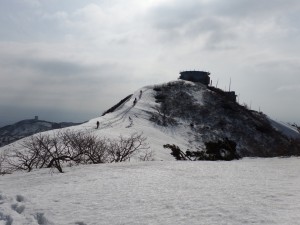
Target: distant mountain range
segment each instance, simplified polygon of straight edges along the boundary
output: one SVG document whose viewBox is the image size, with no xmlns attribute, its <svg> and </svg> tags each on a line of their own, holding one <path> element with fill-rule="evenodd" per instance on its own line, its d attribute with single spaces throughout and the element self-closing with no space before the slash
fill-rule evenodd
<svg viewBox="0 0 300 225">
<path fill-rule="evenodd" d="M 14 124 L 5 126 L 0 128 L 0 147 L 4 146 L 18 140 L 23 138 L 40 132 L 72 126 L 82 124 L 80 123 L 64 122 L 58 123 L 41 120 L 38 120 L 38 118 L 34 119 L 29 119 L 20 121 Z"/>
</svg>

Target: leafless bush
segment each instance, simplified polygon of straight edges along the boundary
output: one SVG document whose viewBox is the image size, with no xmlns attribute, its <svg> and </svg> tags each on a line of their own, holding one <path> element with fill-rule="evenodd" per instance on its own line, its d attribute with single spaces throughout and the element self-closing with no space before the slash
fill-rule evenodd
<svg viewBox="0 0 300 225">
<path fill-rule="evenodd" d="M 170 117 L 169 112 L 166 105 L 165 104 L 162 106 L 155 106 L 152 108 L 156 111 L 151 115 L 151 120 L 159 125 L 164 126 L 173 125 L 177 125 L 177 123 L 175 119 L 171 116 Z"/>
<path fill-rule="evenodd" d="M 34 168 L 43 167 L 43 165 L 45 165 L 48 158 L 44 153 L 48 151 L 46 150 L 52 148 L 51 143 L 51 141 L 48 135 L 44 135 L 40 134 L 39 135 L 28 137 L 30 138 L 25 139 L 23 143 L 21 145 L 22 149 L 13 150 L 11 154 L 10 155 L 12 159 L 7 162 L 16 170 L 26 170 L 29 172 Z"/>
<path fill-rule="evenodd" d="M 180 118 L 186 120 L 192 120 L 199 117 L 197 115 L 200 107 L 193 95 L 192 92 L 197 90 L 200 88 L 197 86 L 192 86 L 184 82 L 172 82 L 165 85 L 163 85 L 154 88 L 155 92 L 154 93 L 154 97 L 159 104 L 153 107 L 154 111 L 151 116 L 151 120 L 159 125 L 164 126 L 173 125 L 177 125 L 176 118 Z"/>
<path fill-rule="evenodd" d="M 109 142 L 108 153 L 110 160 L 110 162 L 121 162 L 130 160 L 131 157 L 137 155 L 141 150 L 145 150 L 149 149 L 148 145 L 146 143 L 146 138 L 141 135 L 143 134 L 133 133 L 131 136 L 127 138 L 122 136 L 115 140 L 110 140 Z"/>
<path fill-rule="evenodd" d="M 135 133 L 128 137 L 128 138 L 121 136 L 117 139 L 100 138 L 90 133 L 70 131 L 69 130 L 62 132 L 58 132 L 52 135 L 46 134 L 40 134 L 32 136 L 24 141 L 22 145 L 22 149 L 14 150 L 8 163 L 15 170 L 25 170 L 29 172 L 36 168 L 56 168 L 59 172 L 63 172 L 63 165 L 93 164 L 119 162 L 130 160 L 130 158 L 139 154 L 143 160 L 151 160 L 151 155 L 145 138 L 141 134 Z"/>
<path fill-rule="evenodd" d="M 89 148 L 93 148 L 94 143 L 95 144 L 97 137 L 89 133 L 79 132 L 75 132 L 67 130 L 67 131 L 60 133 L 59 136 L 62 142 L 62 144 L 65 148 L 65 151 L 69 158 L 71 160 L 76 164 L 87 164 L 89 160 L 87 156 L 86 155 L 87 152 L 89 152 Z"/>
<path fill-rule="evenodd" d="M 56 158 L 62 153 L 62 149 L 60 147 L 58 143 L 58 137 L 52 137 L 48 134 L 44 134 L 40 133 L 40 134 L 32 136 L 24 140 L 21 145 L 22 148 L 20 149 L 13 150 L 9 162 L 10 166 L 15 170 L 25 170 L 29 172 L 34 168 L 38 168 L 51 167 L 55 163 L 60 171 L 60 164 Z"/>
<path fill-rule="evenodd" d="M 8 166 L 7 168 L 7 154 L 2 152 L 1 154 L 0 152 L 0 175 L 10 174 L 13 171 L 9 170 Z"/>
<path fill-rule="evenodd" d="M 142 154 L 139 155 L 139 160 L 142 161 L 153 161 L 154 159 L 154 155 L 153 151 L 149 148 L 150 149 L 145 149 Z"/>
</svg>

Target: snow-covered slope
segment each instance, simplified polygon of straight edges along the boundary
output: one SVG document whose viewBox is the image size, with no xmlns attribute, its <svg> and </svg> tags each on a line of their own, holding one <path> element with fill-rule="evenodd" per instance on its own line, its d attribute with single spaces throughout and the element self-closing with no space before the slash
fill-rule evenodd
<svg viewBox="0 0 300 225">
<path fill-rule="evenodd" d="M 79 126 L 73 127 L 73 129 L 83 130 L 97 134 L 99 136 L 104 136 L 110 138 L 115 138 L 121 135 L 126 136 L 136 132 L 141 133 L 146 137 L 150 147 L 154 154 L 154 160 L 175 160 L 170 154 L 170 151 L 163 148 L 163 145 L 169 143 L 173 143 L 183 148 L 189 145 L 188 132 L 190 128 L 188 124 L 183 123 L 174 128 L 159 126 L 150 121 L 150 113 L 156 111 L 152 108 L 159 104 L 155 103 L 153 86 L 147 86 L 138 90 L 122 105 L 113 112 L 98 118 L 95 118 L 86 123 Z M 99 129 L 96 129 L 96 122 L 100 121 Z M 137 101 L 135 105 L 133 103 L 135 98 Z"/>
<path fill-rule="evenodd" d="M 155 103 L 153 86 L 147 86 L 136 91 L 125 103 L 120 106 L 113 112 L 97 118 L 92 119 L 86 123 L 76 126 L 60 129 L 61 130 L 69 129 L 69 130 L 89 132 L 101 137 L 116 138 L 120 136 L 128 136 L 136 132 L 143 133 L 143 136 L 147 138 L 147 142 L 150 148 L 153 152 L 153 160 L 174 160 L 174 157 L 172 157 L 169 150 L 163 148 L 163 144 L 173 143 L 185 149 L 189 144 L 188 132 L 190 128 L 188 124 L 181 123 L 183 124 L 174 128 L 159 126 L 149 120 L 150 118 L 150 113 L 154 111 L 153 107 L 159 103 Z M 23 140 L 21 140 L 9 145 L 5 146 L 0 149 L 4 151 L 19 147 Z M 98 120 L 100 123 L 99 128 L 96 130 L 96 124 Z M 136 97 L 137 101 L 134 106 L 133 102 Z"/>
<path fill-rule="evenodd" d="M 300 167 L 299 158 L 253 159 L 246 158 L 238 161 L 222 162 L 183 162 L 178 161 L 127 163 L 91 165 L 68 168 L 64 174 L 51 173 L 48 169 L 37 170 L 31 173 L 16 173 L 11 175 L 0 177 L 0 225 L 119 225 L 123 224 L 140 225 L 152 224 L 177 225 L 217 225 L 222 224 L 239 225 L 244 224 L 267 225 L 294 225 L 299 224 L 300 218 L 300 177 L 299 173 Z"/>
<path fill-rule="evenodd" d="M 138 90 L 130 96 L 112 112 L 100 117 L 92 119 L 86 123 L 66 129 L 89 132 L 101 137 L 116 138 L 120 136 L 128 136 L 136 132 L 142 133 L 154 154 L 153 160 L 174 160 L 170 154 L 170 150 L 162 148 L 164 144 L 174 144 L 178 146 L 183 150 L 191 149 L 195 150 L 204 148 L 204 142 L 226 137 L 234 140 L 237 144 L 237 150 L 241 156 L 261 156 L 300 155 L 300 150 L 283 147 L 289 145 L 289 139 L 272 128 L 266 116 L 261 113 L 249 110 L 241 106 L 234 102 L 226 100 L 224 97 L 203 85 L 185 81 L 174 81 L 163 85 L 147 86 Z M 158 109 L 160 105 L 155 98 L 158 93 L 154 90 L 158 88 L 164 87 L 169 89 L 167 99 L 172 97 L 173 105 L 174 110 L 169 113 L 168 117 L 175 121 L 176 125 L 168 124 L 165 127 L 153 120 L 153 115 L 159 115 Z M 300 138 L 299 134 L 288 127 L 272 122 L 276 129 L 295 138 Z M 15 144 L 0 148 L 0 152 L 14 148 L 18 148 L 22 142 L 21 140 Z M 100 126 L 96 130 L 96 124 L 99 120 Z M 176 98 L 180 98 L 181 102 L 176 103 Z M 133 103 L 136 98 L 136 104 Z"/>
</svg>

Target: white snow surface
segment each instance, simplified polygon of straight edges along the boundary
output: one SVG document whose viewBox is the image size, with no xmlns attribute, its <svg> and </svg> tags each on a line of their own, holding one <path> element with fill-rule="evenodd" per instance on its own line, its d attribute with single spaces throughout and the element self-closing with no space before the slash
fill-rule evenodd
<svg viewBox="0 0 300 225">
<path fill-rule="evenodd" d="M 245 158 L 241 160 L 228 162 L 222 161 L 212 162 L 204 161 L 192 162 L 176 161 L 134 162 L 80 166 L 65 169 L 65 173 L 61 174 L 45 169 L 37 170 L 30 173 L 20 172 L 0 177 L 0 224 L 11 225 L 25 225 L 29 224 L 40 225 L 91 225 L 106 224 L 113 225 L 130 224 L 134 225 L 151 224 L 204 224 L 226 224 L 235 225 L 248 224 L 293 225 L 300 224 L 300 158 L 273 158 L 263 159 Z"/>
</svg>

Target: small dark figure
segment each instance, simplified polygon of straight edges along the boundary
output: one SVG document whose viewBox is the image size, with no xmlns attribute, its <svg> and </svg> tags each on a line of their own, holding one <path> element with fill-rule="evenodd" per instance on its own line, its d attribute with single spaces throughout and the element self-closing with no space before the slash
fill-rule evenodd
<svg viewBox="0 0 300 225">
<path fill-rule="evenodd" d="M 139 100 L 141 97 L 143 92 L 142 91 L 141 89 L 140 91 Z"/>
<path fill-rule="evenodd" d="M 99 127 L 99 123 L 100 124 L 98 120 L 96 124 L 97 125 L 96 129 L 100 128 Z"/>
<path fill-rule="evenodd" d="M 134 106 L 137 102 L 137 99 L 135 97 L 133 104 Z"/>
</svg>

